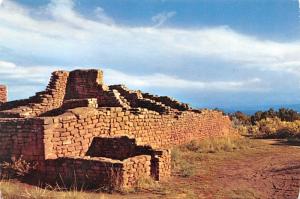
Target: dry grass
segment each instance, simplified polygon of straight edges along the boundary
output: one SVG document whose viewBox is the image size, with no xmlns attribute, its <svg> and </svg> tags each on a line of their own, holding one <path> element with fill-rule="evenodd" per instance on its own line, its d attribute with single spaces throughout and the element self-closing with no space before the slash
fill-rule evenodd
<svg viewBox="0 0 300 199">
<path fill-rule="evenodd" d="M 85 192 L 81 190 L 73 189 L 66 191 L 65 190 L 58 187 L 52 190 L 45 188 L 36 187 L 28 186 L 21 184 L 17 182 L 9 181 L 2 180 L 1 182 L 0 180 L 0 192 L 2 193 L 2 197 L 6 199 L 104 199 L 109 198 L 104 195 L 99 193 L 91 193 Z"/>
<path fill-rule="evenodd" d="M 250 148 L 254 148 L 255 146 L 254 142 L 248 139 L 241 137 L 233 136 L 235 137 L 228 137 L 212 138 L 200 141 L 194 140 L 188 143 L 175 148 L 172 151 L 172 169 L 175 174 L 184 177 L 191 177 L 197 174 L 197 171 L 202 160 L 207 159 L 207 154 L 215 153 L 232 152 L 238 150 L 246 149 Z"/>
<path fill-rule="evenodd" d="M 232 152 L 232 151 L 246 148 L 251 147 L 251 142 L 249 139 L 245 139 L 240 137 L 222 137 L 218 138 L 212 138 L 201 141 L 198 141 L 194 140 L 187 144 L 180 146 L 181 150 L 183 150 L 200 153 L 209 153 L 224 152 L 222 151 L 228 152 Z"/>
<path fill-rule="evenodd" d="M 18 158 L 12 158 L 10 162 L 4 162 L 0 164 L 1 170 L 0 168 L 0 172 L 2 169 L 2 171 L 0 174 L 2 178 L 7 178 L 7 179 L 11 178 L 20 177 L 24 177 L 27 175 L 28 175 L 36 169 L 37 165 L 37 164 L 30 162 L 26 162 L 28 161 L 24 160 L 22 156 Z"/>
<path fill-rule="evenodd" d="M 260 199 L 261 197 L 259 193 L 258 193 L 254 190 L 250 188 L 246 188 L 240 187 L 241 188 L 237 188 L 233 190 L 227 191 L 225 191 L 224 195 L 229 198 L 234 199 Z"/>
</svg>

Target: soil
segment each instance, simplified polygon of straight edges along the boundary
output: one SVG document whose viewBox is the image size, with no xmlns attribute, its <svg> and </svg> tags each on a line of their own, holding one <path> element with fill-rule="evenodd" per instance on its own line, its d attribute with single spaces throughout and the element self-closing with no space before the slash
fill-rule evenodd
<svg viewBox="0 0 300 199">
<path fill-rule="evenodd" d="M 228 157 L 221 161 L 216 161 L 214 166 L 212 166 L 209 174 L 197 175 L 194 179 L 194 181 L 202 181 L 202 185 L 207 188 L 197 190 L 199 197 L 204 198 L 250 198 L 297 199 L 299 193 L 300 183 L 300 147 L 296 146 L 291 146 L 281 141 L 275 140 L 262 140 L 262 146 L 254 151 L 248 151 L 243 154 L 243 152 L 238 156 Z"/>
</svg>

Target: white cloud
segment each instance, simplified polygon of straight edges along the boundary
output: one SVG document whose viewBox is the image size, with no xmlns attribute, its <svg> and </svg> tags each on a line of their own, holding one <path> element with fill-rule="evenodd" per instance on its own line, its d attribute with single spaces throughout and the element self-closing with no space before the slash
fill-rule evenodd
<svg viewBox="0 0 300 199">
<path fill-rule="evenodd" d="M 160 27 L 161 26 L 168 20 L 176 15 L 176 12 L 174 11 L 170 11 L 172 12 L 163 12 L 156 15 L 151 18 L 152 20 L 155 24 L 154 26 L 156 27 Z"/>
<path fill-rule="evenodd" d="M 106 24 L 113 24 L 115 23 L 113 19 L 107 15 L 102 7 L 97 7 L 94 12 L 95 12 L 96 18 L 97 16 L 98 21 Z"/>
<path fill-rule="evenodd" d="M 126 85 L 130 87 L 139 88 L 145 88 L 149 87 L 162 88 L 180 89 L 189 90 L 197 90 L 201 91 L 205 90 L 224 91 L 235 91 L 246 90 L 251 91 L 249 90 L 261 91 L 266 89 L 261 85 L 261 81 L 259 78 L 255 78 L 247 80 L 235 81 L 195 81 L 183 79 L 177 77 L 158 73 L 154 74 L 141 76 L 142 75 L 129 75 L 115 70 L 109 69 L 105 69 L 105 80 L 110 84 L 120 84 L 120 81 Z"/>
<path fill-rule="evenodd" d="M 155 87 L 156 88 L 184 89 L 191 90 L 189 89 L 203 90 L 232 91 L 245 90 L 243 89 L 252 90 L 258 90 L 265 89 L 260 86 L 261 80 L 258 78 L 254 78 L 249 80 L 237 81 L 195 81 L 183 79 L 173 76 L 158 73 L 146 75 L 132 75 L 128 74 L 112 69 L 104 68 L 104 74 L 106 84 L 118 84 L 122 83 L 130 87 L 139 88 Z M 42 84 L 46 84 L 51 75 L 52 72 L 56 70 L 71 70 L 71 68 L 63 66 L 59 67 L 39 66 L 17 66 L 15 63 L 3 61 L 0 60 L 0 76 L 4 76 L 9 79 L 30 80 L 36 83 Z M 83 68 L 90 68 L 88 67 L 80 67 Z M 261 88 L 257 89 L 258 85 Z"/>
<path fill-rule="evenodd" d="M 4 47 L 12 49 L 18 54 L 26 56 L 46 57 L 50 59 L 78 59 L 87 58 L 91 60 L 101 60 L 101 63 L 114 63 L 115 60 L 135 60 L 137 57 L 158 62 L 162 60 L 173 59 L 175 63 L 180 59 L 184 59 L 191 56 L 196 57 L 200 60 L 204 58 L 210 58 L 233 62 L 242 66 L 263 66 L 264 69 L 272 70 L 275 68 L 283 71 L 287 69 L 296 70 L 300 64 L 300 42 L 292 42 L 288 43 L 262 40 L 238 33 L 226 27 L 206 28 L 195 30 L 187 30 L 170 28 L 138 27 L 130 27 L 115 25 L 108 25 L 100 21 L 95 21 L 89 20 L 74 11 L 72 0 L 53 0 L 48 7 L 48 12 L 52 15 L 52 19 L 38 18 L 31 17 L 30 10 L 10 1 L 5 1 L 0 9 L 0 44 Z M 171 12 L 165 16 L 173 16 Z"/>
<path fill-rule="evenodd" d="M 58 67 L 40 66 L 18 66 L 14 63 L 3 61 L 0 60 L 0 76 L 4 77 L 6 79 L 10 79 L 12 82 L 16 80 L 24 81 L 24 83 L 30 82 L 34 82 L 38 84 L 46 84 L 51 74 L 54 70 L 58 70 Z"/>
<path fill-rule="evenodd" d="M 206 28 L 189 30 L 177 28 L 163 28 L 162 24 L 177 13 L 173 12 L 165 12 L 153 17 L 153 21 L 157 23 L 155 27 L 130 27 L 116 24 L 100 7 L 95 11 L 98 16 L 98 20 L 91 20 L 74 11 L 74 2 L 70 0 L 54 0 L 43 10 L 36 10 L 21 6 L 13 1 L 4 1 L 0 9 L 0 48 L 11 49 L 13 54 L 34 63 L 37 60 L 54 60 L 50 63 L 66 63 L 72 61 L 81 65 L 85 63 L 98 63 L 112 69 L 114 65 L 124 65 L 122 72 L 110 69 L 106 71 L 111 82 L 116 81 L 112 78 L 115 74 L 119 83 L 124 82 L 129 85 L 149 87 L 151 86 L 173 88 L 195 88 L 205 90 L 258 90 L 262 87 L 255 75 L 244 80 L 223 81 L 221 77 L 215 77 L 212 81 L 189 80 L 188 75 L 179 74 L 172 76 L 156 72 L 157 68 L 150 70 L 152 66 L 164 66 L 170 68 L 174 71 L 185 67 L 185 61 L 193 58 L 196 66 L 201 59 L 210 59 L 233 63 L 241 67 L 249 67 L 259 70 L 286 72 L 300 75 L 300 42 L 279 42 L 260 39 L 238 33 L 227 27 Z M 4 62 L 0 63 L 0 75 L 5 75 L 11 79 L 28 77 L 35 79 L 39 82 L 46 82 L 50 73 L 56 67 L 45 67 L 37 61 L 36 66 L 16 66 Z M 137 66 L 148 68 L 150 75 L 133 76 L 123 72 L 133 63 Z M 8 60 L 0 55 L 0 60 Z M 40 15 L 33 15 L 36 11 Z"/>
</svg>

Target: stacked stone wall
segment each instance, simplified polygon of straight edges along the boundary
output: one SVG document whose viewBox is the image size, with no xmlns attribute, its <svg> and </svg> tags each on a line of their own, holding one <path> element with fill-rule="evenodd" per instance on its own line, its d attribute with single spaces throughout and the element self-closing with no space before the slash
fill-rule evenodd
<svg viewBox="0 0 300 199">
<path fill-rule="evenodd" d="M 44 144 L 43 137 L 44 139 L 43 130 L 43 120 L 38 118 L 33 118 L 31 119 L 0 119 L 0 127 L 1 131 L 0 136 L 0 159 L 5 160 L 9 160 L 13 157 L 18 158 L 22 155 L 25 160 L 33 161 L 37 161 L 44 160 L 45 155 L 44 154 Z"/>
<path fill-rule="evenodd" d="M 135 139 L 130 139 L 126 136 L 122 136 L 124 137 L 97 137 L 93 138 L 93 140 L 86 154 L 86 155 L 94 157 L 105 157 L 114 159 L 123 160 L 133 156 L 137 155 L 137 150 L 138 152 L 137 146 L 135 142 Z"/>
<path fill-rule="evenodd" d="M 67 80 L 68 76 L 68 72 L 62 71 L 57 71 L 52 74 L 50 81 L 45 91 L 39 92 L 34 96 L 29 98 L 29 99 L 10 102 L 4 104 L 0 108 L 0 110 L 6 110 L 0 112 L 0 117 L 5 118 L 15 118 L 34 117 L 60 107 L 63 103 L 63 101 L 65 94 Z"/>
<path fill-rule="evenodd" d="M 69 185 L 74 187 L 77 182 L 76 186 L 81 186 L 100 189 L 103 188 L 115 188 L 123 187 L 122 185 L 123 181 L 124 163 L 121 161 L 103 158 L 97 157 L 65 157 L 53 160 L 46 160 L 45 171 L 43 171 L 44 179 L 45 180 L 51 183 L 56 183 L 61 184 L 64 186 Z"/>
<path fill-rule="evenodd" d="M 178 101 L 167 96 L 160 96 L 152 95 L 148 93 L 143 93 L 142 95 L 144 98 L 153 100 L 157 102 L 163 103 L 165 105 L 170 107 L 174 109 L 176 109 L 180 111 L 185 111 L 190 109 L 189 105 L 184 103 L 182 103 Z"/>
<path fill-rule="evenodd" d="M 126 159 L 124 162 L 123 174 L 122 176 L 123 178 L 122 183 L 122 187 L 132 187 L 136 186 L 139 181 L 139 180 L 143 180 L 143 178 L 146 178 L 151 176 L 151 156 L 147 155 L 139 155 L 141 156 L 137 156 L 130 158 Z"/>
<path fill-rule="evenodd" d="M 142 92 L 140 91 L 136 91 L 128 89 L 126 86 L 122 85 L 113 85 L 109 88 L 117 90 L 129 103 L 131 107 L 136 108 L 144 108 L 161 113 L 165 113 L 170 111 L 171 109 L 171 107 L 167 105 L 162 103 L 161 101 L 157 100 L 153 97 L 154 98 L 145 97 L 144 99 Z"/>
<path fill-rule="evenodd" d="M 98 107 L 127 107 L 127 103 L 121 100 L 119 92 L 112 90 L 110 90 L 108 86 L 104 85 L 103 80 L 103 72 L 100 70 L 75 70 L 70 73 L 67 84 L 65 100 L 73 99 L 96 98 L 98 101 Z"/>
<path fill-rule="evenodd" d="M 227 134 L 232 130 L 231 123 L 228 117 L 223 115 L 219 112 L 211 111 L 204 112 L 200 114 L 192 112 L 186 112 L 179 114 L 160 115 L 156 112 L 144 110 L 137 112 L 130 111 L 119 108 L 110 108 L 98 110 L 86 108 L 78 108 L 59 117 L 53 118 L 49 118 L 48 125 L 45 126 L 45 135 L 49 139 L 45 140 L 53 146 L 47 149 L 49 157 L 62 157 L 72 155 L 82 155 L 86 154 L 88 149 L 92 142 L 94 137 L 103 136 L 111 136 L 126 135 L 135 137 L 140 145 L 150 145 L 159 148 L 167 148 L 177 144 L 181 144 L 194 139 L 203 139 L 209 137 L 221 136 Z"/>
<path fill-rule="evenodd" d="M 167 179 L 171 176 L 171 150 L 161 150 L 159 151 L 154 151 L 156 152 L 152 155 L 151 164 L 151 175 L 155 180 L 159 181 Z"/>
</svg>

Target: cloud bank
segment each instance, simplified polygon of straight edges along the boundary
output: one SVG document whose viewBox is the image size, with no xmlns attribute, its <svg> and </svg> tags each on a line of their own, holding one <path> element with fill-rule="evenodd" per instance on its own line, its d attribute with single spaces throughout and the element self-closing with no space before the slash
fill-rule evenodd
<svg viewBox="0 0 300 199">
<path fill-rule="evenodd" d="M 109 84 L 122 82 L 135 87 L 147 88 L 148 87 L 176 89 L 188 89 L 222 91 L 260 91 L 271 89 L 264 81 L 268 81 L 262 74 L 266 72 L 288 74 L 300 78 L 300 42 L 279 42 L 261 39 L 239 33 L 225 26 L 190 30 L 177 28 L 164 27 L 164 23 L 174 16 L 176 12 L 163 12 L 149 19 L 155 23 L 155 27 L 131 27 L 118 24 L 116 20 L 112 18 L 100 7 L 95 8 L 93 19 L 85 17 L 79 12 L 75 10 L 75 2 L 71 0 L 52 0 L 50 4 L 39 8 L 30 8 L 12 1 L 5 1 L 0 3 L 0 61 L 0 76 L 5 75 L 5 83 L 10 84 L 14 79 L 19 78 L 33 79 L 40 84 L 47 82 L 50 71 L 57 68 L 70 70 L 76 67 L 104 67 Z M 215 71 L 224 70 L 224 76 L 213 75 L 202 80 L 203 73 L 213 67 Z M 235 76 L 229 80 L 225 75 L 232 72 L 226 72 L 226 68 L 234 66 Z M 218 66 L 209 66 L 210 61 L 215 61 L 225 64 Z M 246 76 L 242 74 L 243 69 L 252 71 Z"/>
</svg>

